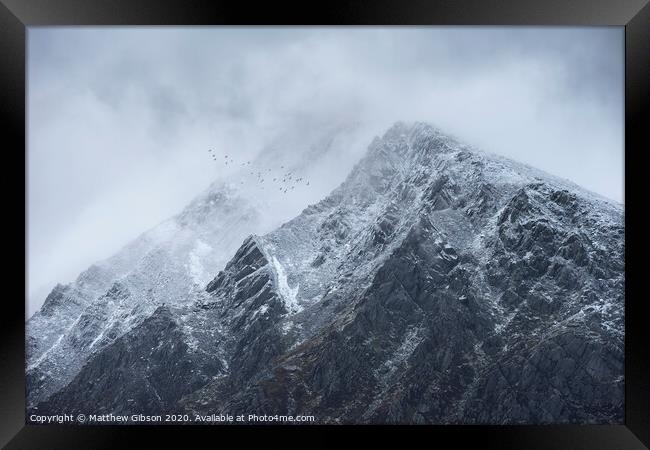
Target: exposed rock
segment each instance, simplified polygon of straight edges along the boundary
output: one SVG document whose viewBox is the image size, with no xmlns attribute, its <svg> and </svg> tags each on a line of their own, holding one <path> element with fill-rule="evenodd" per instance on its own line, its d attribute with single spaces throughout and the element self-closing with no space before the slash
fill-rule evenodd
<svg viewBox="0 0 650 450">
<path fill-rule="evenodd" d="M 326 198 L 267 235 L 247 237 L 226 266 L 214 267 L 205 292 L 188 294 L 190 298 L 169 309 L 158 309 L 125 335 L 117 333 L 87 361 L 73 382 L 63 387 L 38 409 L 78 411 L 94 405 L 105 411 L 156 411 L 173 409 L 196 413 L 311 414 L 321 423 L 623 423 L 623 362 L 624 234 L 622 206 L 526 166 L 473 150 L 425 124 L 399 124 L 371 143 L 367 155 L 355 167 L 345 182 Z M 134 294 L 125 286 L 115 285 L 105 301 L 123 303 Z M 52 306 L 61 303 L 66 288 L 53 293 Z M 110 383 L 122 386 L 117 394 L 105 391 Z M 92 333 L 73 342 L 82 349 Z"/>
</svg>

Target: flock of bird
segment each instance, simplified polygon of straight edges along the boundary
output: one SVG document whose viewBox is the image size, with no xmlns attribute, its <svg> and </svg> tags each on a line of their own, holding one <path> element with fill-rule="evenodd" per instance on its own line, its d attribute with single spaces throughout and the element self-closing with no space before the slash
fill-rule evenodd
<svg viewBox="0 0 650 450">
<path fill-rule="evenodd" d="M 255 176 L 258 184 L 261 189 L 264 191 L 265 181 L 270 180 L 265 184 L 271 188 L 278 187 L 280 191 L 284 194 L 294 190 L 297 187 L 301 185 L 309 186 L 310 182 L 302 177 L 298 177 L 290 171 L 284 171 L 284 167 L 282 164 L 279 169 L 284 172 L 280 175 L 273 176 L 273 172 L 271 168 L 267 168 L 266 171 L 258 170 L 259 171 L 251 170 L 250 175 Z M 225 166 L 236 166 L 236 161 L 231 157 L 224 155 L 224 160 L 223 162 Z M 217 156 L 210 148 L 208 152 L 210 156 L 215 163 L 219 163 Z M 252 165 L 251 161 L 240 162 L 240 167 L 247 167 Z M 245 181 L 239 182 L 243 185 Z"/>
</svg>

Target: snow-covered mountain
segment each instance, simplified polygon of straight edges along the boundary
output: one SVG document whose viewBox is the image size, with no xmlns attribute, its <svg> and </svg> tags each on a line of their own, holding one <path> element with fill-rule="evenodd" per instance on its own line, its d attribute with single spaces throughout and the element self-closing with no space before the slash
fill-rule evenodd
<svg viewBox="0 0 650 450">
<path fill-rule="evenodd" d="M 38 406 L 41 411 L 156 412 L 184 409 L 193 413 L 235 413 L 313 414 L 320 423 L 539 423 L 562 422 L 619 423 L 623 417 L 623 376 L 624 230 L 622 206 L 523 164 L 472 149 L 426 124 L 397 124 L 372 142 L 365 156 L 333 192 L 272 232 L 248 236 L 225 264 L 213 266 L 216 273 L 203 292 L 197 288 L 163 305 L 153 302 L 142 319 L 89 357 L 72 381 Z M 116 305 L 125 293 L 114 286 L 94 303 Z M 82 292 L 71 302 L 59 300 L 56 310 L 65 311 L 89 296 Z M 213 246 L 214 236 L 205 236 L 205 246 Z"/>
<path fill-rule="evenodd" d="M 55 286 L 42 306 L 26 324 L 28 401 L 30 405 L 44 400 L 52 393 L 69 383 L 89 357 L 144 321 L 158 306 L 191 304 L 201 294 L 217 268 L 224 266 L 246 236 L 271 230 L 298 212 L 295 207 L 302 201 L 316 201 L 321 190 L 328 189 L 327 180 L 320 186 L 313 180 L 309 186 L 302 182 L 301 189 L 278 194 L 274 190 L 279 186 L 290 188 L 290 182 L 280 184 L 281 175 L 289 172 L 308 180 L 318 165 L 341 160 L 341 153 L 347 151 L 358 131 L 358 124 L 330 125 L 308 134 L 310 140 L 298 143 L 291 134 L 281 135 L 253 161 L 237 164 L 226 177 L 215 182 L 196 198 L 180 213 L 141 235 L 112 257 L 91 266 L 72 283 Z M 330 180 L 329 190 L 335 186 L 336 180 Z M 205 164 L 214 164 L 207 154 Z M 264 183 L 258 173 L 265 175 Z M 231 166 L 235 165 L 231 154 Z"/>
</svg>

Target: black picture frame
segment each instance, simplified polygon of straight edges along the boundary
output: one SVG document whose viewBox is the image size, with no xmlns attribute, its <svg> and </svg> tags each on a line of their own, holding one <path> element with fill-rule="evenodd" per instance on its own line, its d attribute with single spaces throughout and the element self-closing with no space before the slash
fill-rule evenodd
<svg viewBox="0 0 650 450">
<path fill-rule="evenodd" d="M 592 0 L 512 0 L 416 1 L 330 2 L 281 5 L 269 2 L 253 6 L 246 2 L 134 0 L 0 0 L 0 107 L 5 167 L 3 178 L 9 181 L 3 192 L 7 243 L 14 244 L 12 257 L 5 253 L 5 267 L 18 271 L 26 268 L 25 244 L 21 248 L 19 236 L 26 238 L 26 126 L 25 87 L 26 27 L 48 25 L 250 25 L 272 24 L 295 25 L 446 25 L 625 26 L 625 166 L 626 278 L 625 327 L 625 425 L 480 426 L 354 427 L 367 437 L 373 436 L 379 428 L 389 431 L 391 437 L 419 434 L 431 443 L 454 442 L 455 447 L 468 443 L 489 448 L 510 448 L 633 449 L 650 447 L 650 410 L 648 332 L 645 297 L 641 294 L 644 246 L 639 243 L 645 231 L 640 218 L 644 214 L 642 165 L 639 157 L 648 149 L 647 116 L 650 94 L 650 6 L 647 0 L 596 1 Z M 252 437 L 260 432 L 274 434 L 285 427 L 239 427 L 167 426 L 155 428 L 144 426 L 101 426 L 25 425 L 24 340 L 25 305 L 18 300 L 25 287 L 18 276 L 5 271 L 2 313 L 5 323 L 0 329 L 0 444 L 10 448 L 114 448 L 133 445 L 132 438 L 147 433 L 147 440 L 154 436 L 168 443 L 178 439 L 186 443 L 187 433 L 219 435 L 235 433 L 241 438 Z M 349 431 L 351 427 L 292 427 L 295 439 L 301 439 L 315 430 L 328 432 Z M 23 196 L 18 195 L 22 176 Z M 144 447 L 154 447 L 149 439 Z"/>
</svg>

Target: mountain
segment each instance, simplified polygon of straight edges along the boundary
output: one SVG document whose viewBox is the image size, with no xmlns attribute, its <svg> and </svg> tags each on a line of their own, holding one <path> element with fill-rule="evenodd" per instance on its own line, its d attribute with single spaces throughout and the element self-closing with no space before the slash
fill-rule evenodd
<svg viewBox="0 0 650 450">
<path fill-rule="evenodd" d="M 139 413 L 183 410 L 191 414 L 308 414 L 325 423 L 623 423 L 623 382 L 624 230 L 622 206 L 531 167 L 471 148 L 427 124 L 397 124 L 374 141 L 343 183 L 324 198 L 268 234 L 248 236 L 201 292 L 189 292 L 184 300 L 158 307 L 143 321 L 88 358 L 71 382 L 37 406 L 40 411 Z"/>
<path fill-rule="evenodd" d="M 230 155 L 230 169 L 219 160 L 218 165 L 206 154 L 206 163 L 228 171 L 176 215 L 138 237 L 113 256 L 90 267 L 71 283 L 55 286 L 40 309 L 26 323 L 28 405 L 34 406 L 71 382 L 88 358 L 140 324 L 160 306 L 191 304 L 201 294 L 213 275 L 212 271 L 226 263 L 247 235 L 271 230 L 298 212 L 295 207 L 299 200 L 285 201 L 292 193 L 277 196 L 271 179 L 289 171 L 309 178 L 316 166 L 342 160 L 341 155 L 357 137 L 358 124 L 339 124 L 333 123 L 299 135 L 304 139 L 300 142 L 291 134 L 280 135 L 255 159 L 234 164 L 236 153 Z M 322 189 L 331 189 L 336 179 L 323 182 L 322 186 L 312 181 L 310 186 L 302 186 L 304 192 L 293 193 L 306 201 L 315 201 Z M 256 174 L 263 171 L 267 175 L 266 186 Z"/>
</svg>

